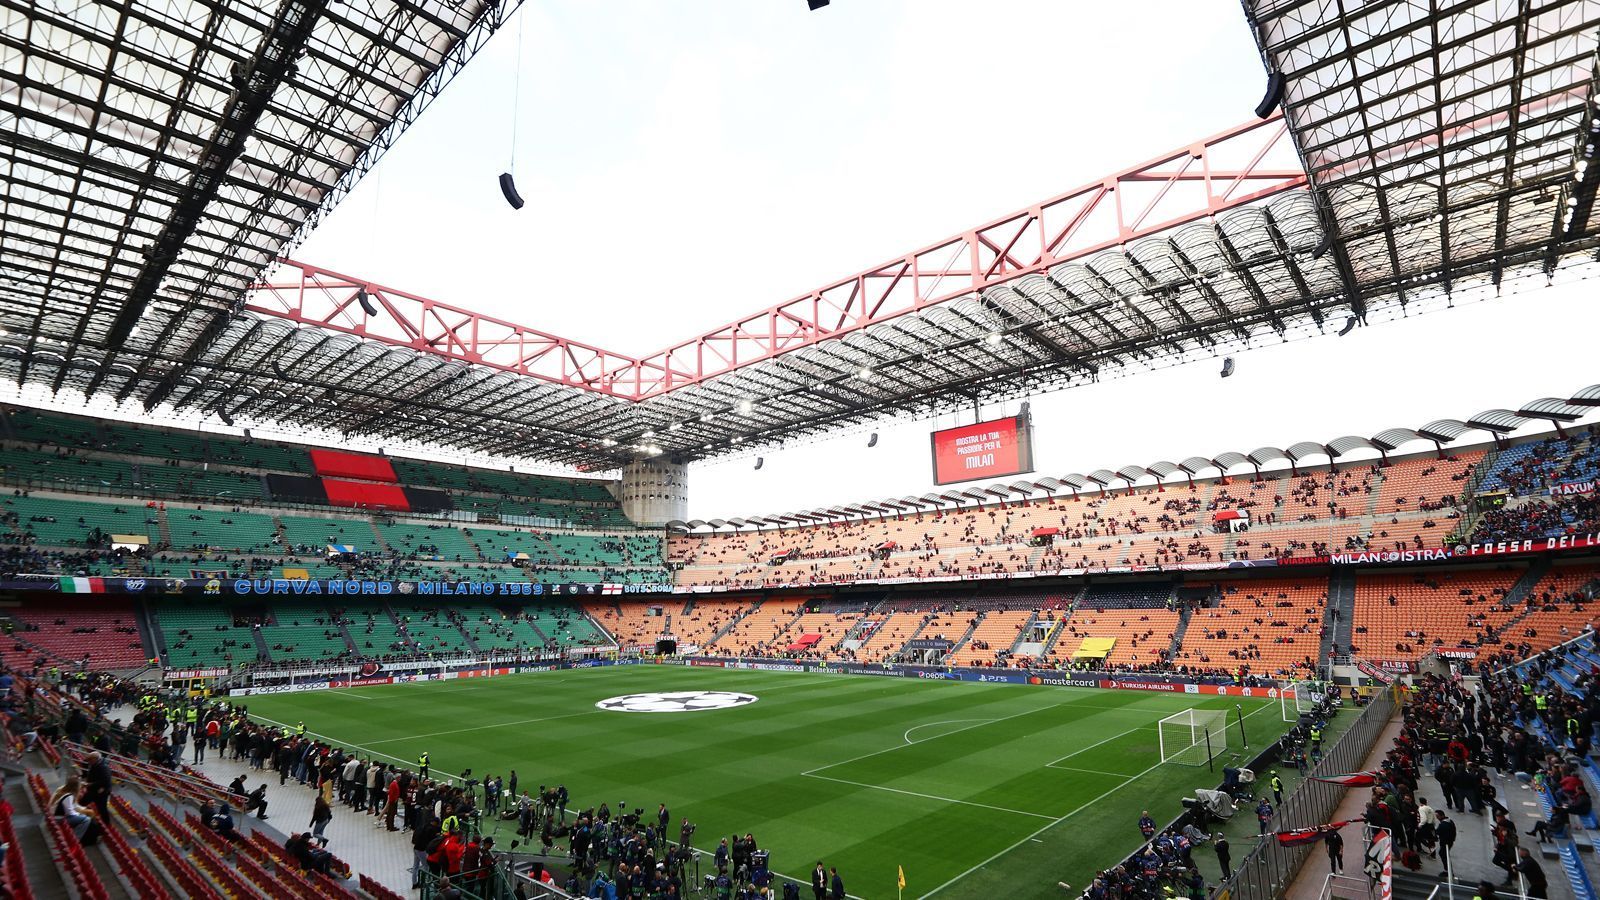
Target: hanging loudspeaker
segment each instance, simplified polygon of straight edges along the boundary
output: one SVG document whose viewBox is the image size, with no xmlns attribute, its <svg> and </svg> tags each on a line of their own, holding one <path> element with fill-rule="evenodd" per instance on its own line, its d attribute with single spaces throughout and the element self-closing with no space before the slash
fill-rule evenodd
<svg viewBox="0 0 1600 900">
<path fill-rule="evenodd" d="M 378 315 L 378 309 L 372 302 L 366 290 L 363 288 L 358 290 L 356 298 L 360 306 L 369 317 L 374 317 Z"/>
<path fill-rule="evenodd" d="M 1266 91 L 1262 99 L 1255 109 L 1256 116 L 1263 119 L 1268 118 L 1283 100 L 1286 83 L 1285 77 L 1280 72 L 1270 72 L 1268 78 Z"/>
<path fill-rule="evenodd" d="M 1223 366 L 1220 374 L 1222 378 L 1230 377 L 1234 372 L 1235 366 L 1235 362 L 1232 357 L 1224 358 Z"/>
<path fill-rule="evenodd" d="M 1357 319 L 1353 316 L 1347 318 L 1347 321 L 1338 333 L 1338 336 L 1344 336 L 1351 332 L 1357 324 Z"/>
<path fill-rule="evenodd" d="M 235 425 L 233 420 L 224 407 L 218 406 L 215 411 L 218 417 L 225 425 L 231 426 Z"/>
<path fill-rule="evenodd" d="M 1325 231 L 1321 239 L 1311 252 L 1312 259 L 1319 259 L 1331 249 L 1332 243 L 1331 235 Z"/>
<path fill-rule="evenodd" d="M 764 457 L 758 457 L 755 464 L 754 469 L 759 470 L 763 468 L 764 462 Z"/>
<path fill-rule="evenodd" d="M 524 201 L 517 190 L 511 173 L 506 172 L 499 175 L 499 185 L 504 196 L 509 205 L 514 209 L 520 210 L 524 205 Z"/>
<path fill-rule="evenodd" d="M 870 436 L 867 445 L 868 448 L 872 448 L 876 446 L 878 442 L 878 433 L 874 432 Z"/>
</svg>

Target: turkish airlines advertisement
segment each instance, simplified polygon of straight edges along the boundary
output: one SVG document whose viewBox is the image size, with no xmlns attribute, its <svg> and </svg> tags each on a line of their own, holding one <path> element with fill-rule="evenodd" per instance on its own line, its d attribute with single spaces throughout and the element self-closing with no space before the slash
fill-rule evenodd
<svg viewBox="0 0 1600 900">
<path fill-rule="evenodd" d="M 930 435 L 935 484 L 940 485 L 983 479 L 1004 477 L 1033 471 L 1031 423 L 1024 417 L 1017 416 L 937 431 Z"/>
</svg>

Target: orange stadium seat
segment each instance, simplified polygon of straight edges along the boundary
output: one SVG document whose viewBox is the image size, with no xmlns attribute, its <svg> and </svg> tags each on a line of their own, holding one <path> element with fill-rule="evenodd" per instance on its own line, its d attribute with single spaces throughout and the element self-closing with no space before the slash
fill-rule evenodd
<svg viewBox="0 0 1600 900">
<path fill-rule="evenodd" d="M 1242 666 L 1259 675 L 1307 675 L 1313 668 L 1320 649 L 1321 629 L 1327 601 L 1327 581 L 1314 579 L 1273 579 L 1256 581 L 1226 582 L 1214 585 L 1218 592 L 1214 605 L 1192 611 L 1176 662 L 1192 669 L 1237 672 Z"/>
<path fill-rule="evenodd" d="M 1382 573 L 1361 574 L 1357 577 L 1352 641 L 1354 653 L 1372 659 L 1415 659 L 1434 649 L 1476 649 L 1515 616 L 1517 611 L 1505 603 L 1507 593 L 1523 572 L 1522 566 L 1478 571 L 1392 574 Z"/>
</svg>

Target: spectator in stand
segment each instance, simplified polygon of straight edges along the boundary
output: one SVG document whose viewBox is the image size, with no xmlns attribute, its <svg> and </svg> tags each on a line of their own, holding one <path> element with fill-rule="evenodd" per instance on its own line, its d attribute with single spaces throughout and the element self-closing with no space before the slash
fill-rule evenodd
<svg viewBox="0 0 1600 900">
<path fill-rule="evenodd" d="M 86 756 L 87 769 L 84 775 L 86 786 L 84 801 L 98 811 L 100 821 L 105 822 L 110 821 L 109 801 L 112 793 L 112 778 L 109 766 L 100 751 L 92 751 Z"/>
<path fill-rule="evenodd" d="M 332 817 L 332 809 L 326 798 L 322 793 L 318 792 L 315 798 L 311 819 L 309 825 L 312 829 L 311 836 L 325 848 L 329 840 L 325 837 L 325 830 Z"/>
<path fill-rule="evenodd" d="M 238 841 L 243 840 L 242 835 L 237 831 L 232 813 L 232 806 L 224 801 L 210 820 L 209 824 L 219 835 L 231 841 Z"/>
<path fill-rule="evenodd" d="M 79 799 L 82 787 L 78 776 L 74 775 L 69 777 L 64 785 L 53 794 L 47 804 L 47 813 L 62 819 L 71 827 L 75 836 L 86 846 L 95 842 L 89 836 L 90 831 L 96 822 L 79 803 Z"/>
</svg>

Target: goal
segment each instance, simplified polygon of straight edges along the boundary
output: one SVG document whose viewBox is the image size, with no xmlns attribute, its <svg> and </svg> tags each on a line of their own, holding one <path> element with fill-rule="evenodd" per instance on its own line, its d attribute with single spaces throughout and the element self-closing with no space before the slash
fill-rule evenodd
<svg viewBox="0 0 1600 900">
<path fill-rule="evenodd" d="M 1322 702 L 1328 689 L 1327 683 L 1319 681 L 1298 681 L 1281 689 L 1279 694 L 1281 717 L 1284 722 L 1298 722 L 1301 715 L 1315 710 Z"/>
<path fill-rule="evenodd" d="M 1162 762 L 1198 766 L 1205 766 L 1224 754 L 1228 745 L 1227 711 L 1191 708 L 1160 719 L 1158 723 L 1158 735 Z"/>
</svg>

